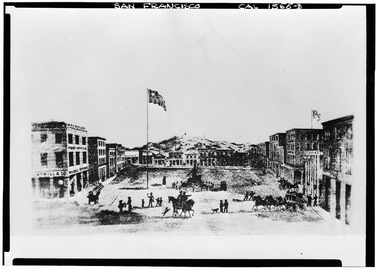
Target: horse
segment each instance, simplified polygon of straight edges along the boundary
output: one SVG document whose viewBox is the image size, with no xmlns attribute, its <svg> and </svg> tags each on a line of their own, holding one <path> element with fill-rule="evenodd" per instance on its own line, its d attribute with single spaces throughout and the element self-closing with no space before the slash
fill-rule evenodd
<svg viewBox="0 0 376 270">
<path fill-rule="evenodd" d="M 195 214 L 194 213 L 193 206 L 195 202 L 194 201 L 193 199 L 190 199 L 185 202 L 183 202 L 182 211 L 182 213 L 179 215 L 181 216 L 183 212 L 184 214 L 184 218 L 185 217 L 185 213 L 188 212 L 190 218 L 191 217 Z M 191 216 L 191 211 L 193 212 Z"/>
<path fill-rule="evenodd" d="M 176 216 L 178 213 L 179 208 L 181 210 L 180 217 L 184 212 L 184 217 L 185 215 L 185 213 L 188 212 L 190 216 L 191 218 L 191 216 L 190 212 L 193 211 L 192 217 L 194 213 L 194 211 L 192 208 L 195 202 L 193 201 L 195 200 L 190 199 L 185 202 L 181 202 L 183 203 L 180 205 L 178 199 L 172 196 L 168 196 L 168 200 L 169 204 L 171 202 L 173 206 L 173 216 Z"/>
<path fill-rule="evenodd" d="M 275 208 L 276 204 L 276 200 L 272 197 L 274 196 L 269 195 L 265 197 L 265 201 L 267 202 L 267 207 L 268 205 L 269 210 L 271 210 L 271 206 L 274 206 Z"/>
<path fill-rule="evenodd" d="M 257 195 L 259 196 L 254 196 L 253 199 L 255 202 L 254 207 L 253 205 L 252 210 L 256 207 L 258 211 L 258 206 L 261 206 L 259 205 L 266 207 L 268 207 L 268 201 L 267 203 L 266 199 L 262 199 L 261 196 Z"/>
<path fill-rule="evenodd" d="M 275 206 L 278 207 L 279 207 L 280 211 L 282 207 L 285 206 L 286 201 L 285 200 L 282 196 L 278 196 L 275 200 Z"/>
</svg>

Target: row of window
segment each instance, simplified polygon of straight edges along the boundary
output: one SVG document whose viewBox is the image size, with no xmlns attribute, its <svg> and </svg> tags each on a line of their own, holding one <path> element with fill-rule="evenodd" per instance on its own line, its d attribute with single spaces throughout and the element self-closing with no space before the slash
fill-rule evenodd
<svg viewBox="0 0 376 270">
<path fill-rule="evenodd" d="M 55 152 L 55 161 L 56 167 L 60 168 L 64 167 L 64 152 Z M 74 154 L 75 153 L 71 152 L 69 154 L 69 166 L 79 165 L 81 160 L 80 159 L 80 152 L 76 152 L 75 154 L 76 162 L 74 165 Z M 48 153 L 42 153 L 40 154 L 41 160 L 41 165 L 44 166 L 48 166 L 49 160 Z M 82 152 L 82 164 L 87 163 L 87 154 L 86 152 Z"/>
<path fill-rule="evenodd" d="M 81 165 L 80 164 L 80 152 L 70 152 L 69 155 L 69 166 Z M 82 164 L 87 163 L 87 154 L 86 152 L 82 152 Z M 74 158 L 75 156 L 75 160 Z"/>
<path fill-rule="evenodd" d="M 78 135 L 74 135 L 74 143 L 76 144 L 80 144 L 80 136 Z M 68 142 L 69 144 L 73 144 L 73 134 L 68 134 Z M 83 136 L 82 139 L 82 145 L 86 145 L 86 137 Z"/>
<path fill-rule="evenodd" d="M 105 146 L 106 145 L 104 141 L 98 140 L 98 146 Z"/>
<path fill-rule="evenodd" d="M 64 134 L 62 133 L 56 133 L 55 136 L 55 143 L 59 144 L 64 142 Z M 44 133 L 43 132 L 40 136 L 41 142 L 46 142 L 48 137 L 48 134 Z M 80 144 L 80 137 L 79 135 L 75 135 L 74 138 L 75 144 Z M 68 143 L 73 144 L 73 134 L 68 134 Z M 86 145 L 86 137 L 82 137 L 82 145 Z"/>
<path fill-rule="evenodd" d="M 99 156 L 103 156 L 107 154 L 106 153 L 105 149 L 98 149 L 98 154 Z"/>
</svg>

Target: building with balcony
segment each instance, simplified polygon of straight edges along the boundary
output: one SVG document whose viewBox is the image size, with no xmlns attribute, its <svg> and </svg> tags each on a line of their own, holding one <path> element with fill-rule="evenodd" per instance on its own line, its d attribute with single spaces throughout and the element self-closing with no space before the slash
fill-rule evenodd
<svg viewBox="0 0 376 270">
<path fill-rule="evenodd" d="M 169 154 L 168 158 L 169 166 L 182 166 L 183 164 L 183 152 L 181 151 L 172 151 L 167 154 Z"/>
<path fill-rule="evenodd" d="M 217 150 L 214 148 L 205 147 L 202 147 L 198 148 L 198 155 L 199 161 L 201 166 L 216 166 L 217 160 Z"/>
<path fill-rule="evenodd" d="M 32 141 L 32 184 L 35 198 L 49 198 L 66 197 L 80 191 L 88 184 L 89 168 L 88 159 L 87 132 L 85 128 L 67 123 L 54 121 L 39 123 L 32 123 L 31 135 Z"/>
</svg>

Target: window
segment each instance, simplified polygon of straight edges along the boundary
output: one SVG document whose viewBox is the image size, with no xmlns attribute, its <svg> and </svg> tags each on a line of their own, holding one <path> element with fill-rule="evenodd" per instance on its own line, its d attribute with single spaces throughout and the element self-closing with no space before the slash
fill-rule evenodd
<svg viewBox="0 0 376 270">
<path fill-rule="evenodd" d="M 55 134 L 55 142 L 58 143 L 62 143 L 63 141 L 63 134 L 59 133 Z"/>
<path fill-rule="evenodd" d="M 76 165 L 79 165 L 80 163 L 80 152 L 76 152 Z"/>
<path fill-rule="evenodd" d="M 74 166 L 74 161 L 73 152 L 70 152 L 69 155 L 69 166 Z"/>
<path fill-rule="evenodd" d="M 60 168 L 64 166 L 63 153 L 64 152 L 55 152 L 55 154 L 56 166 Z"/>
<path fill-rule="evenodd" d="M 79 144 L 79 136 L 77 135 L 75 135 L 75 144 Z"/>
<path fill-rule="evenodd" d="M 47 158 L 48 154 L 46 153 L 41 153 L 41 165 L 43 166 L 47 166 Z"/>
<path fill-rule="evenodd" d="M 68 134 L 68 143 L 73 144 L 73 135 L 72 134 Z"/>
<path fill-rule="evenodd" d="M 83 163 L 84 163 L 88 162 L 86 161 L 87 155 L 86 157 L 86 152 L 83 152 Z"/>
<path fill-rule="evenodd" d="M 85 145 L 86 145 L 86 137 L 82 137 L 82 144 Z"/>
<path fill-rule="evenodd" d="M 47 139 L 47 134 L 41 134 L 41 142 L 45 142 Z"/>
</svg>

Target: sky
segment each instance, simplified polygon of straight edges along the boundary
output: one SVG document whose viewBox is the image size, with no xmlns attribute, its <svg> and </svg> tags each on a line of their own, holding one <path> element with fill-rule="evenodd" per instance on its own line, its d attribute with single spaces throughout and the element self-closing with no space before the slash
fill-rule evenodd
<svg viewBox="0 0 376 270">
<path fill-rule="evenodd" d="M 321 122 L 314 120 L 313 127 L 320 128 L 322 122 L 351 114 L 364 118 L 365 109 L 366 65 L 366 54 L 365 7 L 346 7 L 338 10 L 171 10 L 12 9 L 11 56 L 11 120 L 18 133 L 30 134 L 31 122 L 62 121 L 86 127 L 89 136 L 102 136 L 110 142 L 120 143 L 127 147 L 145 145 L 148 121 L 149 141 L 158 141 L 186 133 L 214 140 L 225 140 L 238 143 L 259 143 L 269 140 L 269 135 L 295 128 L 311 128 L 311 109 L 321 112 Z M 147 105 L 147 88 L 158 91 L 166 101 L 167 111 L 154 104 Z"/>
</svg>

